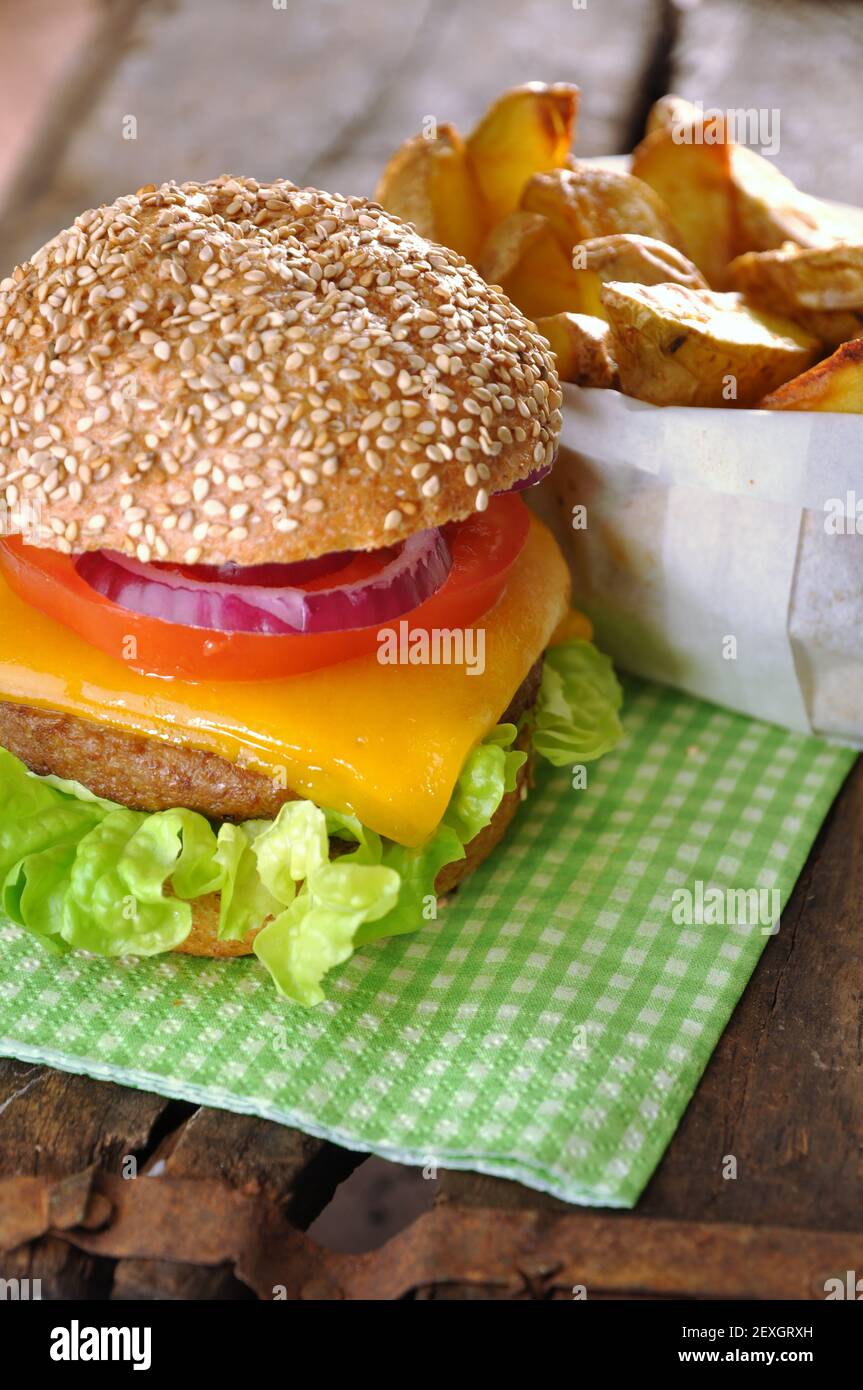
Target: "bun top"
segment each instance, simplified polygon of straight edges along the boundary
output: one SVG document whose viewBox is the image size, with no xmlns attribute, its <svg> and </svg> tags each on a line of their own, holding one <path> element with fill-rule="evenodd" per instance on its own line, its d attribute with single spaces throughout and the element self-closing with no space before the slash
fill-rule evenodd
<svg viewBox="0 0 863 1390">
<path fill-rule="evenodd" d="M 151 186 L 83 215 L 0 283 L 0 498 L 35 503 L 43 522 L 38 542 L 68 552 L 105 547 L 152 560 L 215 564 L 297 560 L 340 549 L 373 549 L 485 508 L 489 497 L 551 461 L 560 425 L 561 395 L 549 346 L 511 303 L 458 255 L 431 243 L 376 204 L 279 182 L 223 177 L 209 183 Z"/>
</svg>

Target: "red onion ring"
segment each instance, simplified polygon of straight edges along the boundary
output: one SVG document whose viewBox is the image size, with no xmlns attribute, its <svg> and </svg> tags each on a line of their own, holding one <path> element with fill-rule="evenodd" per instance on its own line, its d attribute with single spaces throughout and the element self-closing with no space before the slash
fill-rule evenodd
<svg viewBox="0 0 863 1390">
<path fill-rule="evenodd" d="M 552 463 L 535 469 L 524 478 L 519 480 L 505 491 L 513 493 L 522 491 L 537 485 L 552 472 L 554 461 Z"/>
<path fill-rule="evenodd" d="M 352 551 L 330 552 L 313 559 L 289 563 L 266 563 L 249 566 L 241 566 L 230 562 L 220 566 L 198 565 L 176 565 L 159 562 L 154 562 L 154 568 L 160 571 L 177 572 L 195 580 L 240 586 L 257 585 L 269 588 L 280 588 L 306 584 L 316 579 L 326 577 L 345 568 L 356 553 Z"/>
<path fill-rule="evenodd" d="M 373 577 L 341 586 L 308 591 L 294 585 L 243 584 L 237 580 L 209 582 L 196 579 L 178 569 L 160 569 L 113 551 L 95 551 L 80 555 L 75 562 L 78 573 L 96 591 L 125 609 L 176 624 L 217 630 L 286 635 L 319 634 L 379 625 L 414 609 L 436 592 L 449 575 L 452 559 L 447 540 L 440 529 L 430 529 L 409 537 Z"/>
<path fill-rule="evenodd" d="M 75 562 L 78 573 L 98 593 L 128 610 L 176 624 L 222 631 L 282 635 L 322 634 L 379 625 L 412 610 L 436 592 L 446 580 L 453 562 L 444 533 L 440 528 L 420 532 L 406 540 L 373 577 L 310 591 L 300 587 L 347 569 L 357 552 L 336 552 L 290 564 L 268 563 L 250 566 L 145 564 L 117 552 L 99 551 L 83 553 Z M 529 473 L 505 491 L 517 493 L 535 486 L 551 473 L 554 461 Z"/>
</svg>

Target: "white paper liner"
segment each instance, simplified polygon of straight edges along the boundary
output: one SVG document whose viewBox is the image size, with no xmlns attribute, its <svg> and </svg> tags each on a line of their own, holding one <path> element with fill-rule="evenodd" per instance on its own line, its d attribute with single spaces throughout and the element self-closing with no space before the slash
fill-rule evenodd
<svg viewBox="0 0 863 1390">
<path fill-rule="evenodd" d="M 608 391 L 567 386 L 559 462 L 550 480 L 529 494 L 534 505 L 555 528 L 572 566 L 576 600 L 595 621 L 598 641 L 619 666 L 761 719 L 863 747 L 863 534 L 855 534 L 853 514 L 844 524 L 851 534 L 830 534 L 826 506 L 859 499 L 863 529 L 863 415 L 657 407 Z M 572 507 L 579 502 L 587 507 L 587 529 L 572 529 Z"/>
</svg>

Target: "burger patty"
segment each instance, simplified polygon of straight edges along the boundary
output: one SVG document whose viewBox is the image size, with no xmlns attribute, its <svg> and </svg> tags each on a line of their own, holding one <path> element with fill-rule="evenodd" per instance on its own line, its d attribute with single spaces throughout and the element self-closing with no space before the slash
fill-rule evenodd
<svg viewBox="0 0 863 1390">
<path fill-rule="evenodd" d="M 0 701 L 0 744 L 39 775 L 51 774 L 83 784 L 96 795 L 134 809 L 152 812 L 178 807 L 192 808 L 212 820 L 273 819 L 284 802 L 298 798 L 296 793 L 276 786 L 269 777 L 228 761 L 212 753 L 115 730 L 75 717 Z M 515 722 L 536 702 L 542 671 L 541 656 L 518 687 L 500 722 Z"/>
</svg>

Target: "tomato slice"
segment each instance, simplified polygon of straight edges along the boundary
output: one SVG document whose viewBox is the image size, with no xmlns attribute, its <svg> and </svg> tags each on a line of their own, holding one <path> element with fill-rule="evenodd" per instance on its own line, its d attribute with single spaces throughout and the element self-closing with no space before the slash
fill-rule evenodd
<svg viewBox="0 0 863 1390">
<path fill-rule="evenodd" d="M 529 526 L 529 512 L 519 496 L 506 493 L 491 500 L 486 511 L 444 528 L 452 551 L 452 567 L 446 581 L 436 593 L 412 611 L 381 625 L 337 633 L 282 636 L 224 632 L 176 624 L 131 612 L 97 593 L 77 574 L 74 557 L 28 545 L 18 536 L 0 540 L 0 570 L 10 587 L 23 600 L 78 634 L 82 639 L 135 670 L 159 676 L 198 680 L 247 680 L 274 679 L 348 661 L 378 650 L 378 632 L 395 629 L 399 621 L 408 621 L 411 630 L 468 627 L 489 611 L 503 592 L 510 569 L 524 546 Z M 366 557 L 357 556 L 359 568 Z"/>
</svg>

